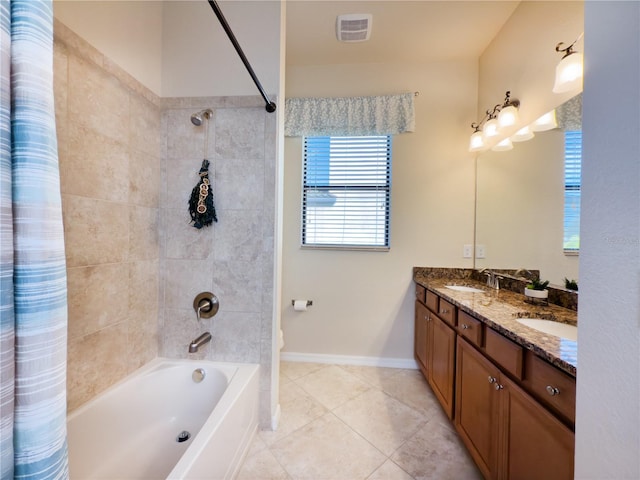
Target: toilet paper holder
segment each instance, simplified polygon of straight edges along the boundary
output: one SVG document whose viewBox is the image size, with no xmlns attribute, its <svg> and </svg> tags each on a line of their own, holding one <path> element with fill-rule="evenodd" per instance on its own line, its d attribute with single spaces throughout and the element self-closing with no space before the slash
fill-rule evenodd
<svg viewBox="0 0 640 480">
<path fill-rule="evenodd" d="M 306 303 L 307 306 L 312 306 L 313 304 L 314 303 L 310 300 L 307 300 Z M 296 300 L 291 300 L 291 305 L 294 306 Z"/>
</svg>

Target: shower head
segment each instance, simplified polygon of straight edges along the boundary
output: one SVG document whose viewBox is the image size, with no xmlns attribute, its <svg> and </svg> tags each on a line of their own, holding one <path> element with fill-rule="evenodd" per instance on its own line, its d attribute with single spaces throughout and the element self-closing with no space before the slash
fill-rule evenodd
<svg viewBox="0 0 640 480">
<path fill-rule="evenodd" d="M 196 126 L 201 126 L 203 122 L 203 118 L 204 119 L 210 120 L 214 112 L 210 109 L 206 109 L 199 112 L 195 113 L 191 115 L 191 122 Z"/>
</svg>

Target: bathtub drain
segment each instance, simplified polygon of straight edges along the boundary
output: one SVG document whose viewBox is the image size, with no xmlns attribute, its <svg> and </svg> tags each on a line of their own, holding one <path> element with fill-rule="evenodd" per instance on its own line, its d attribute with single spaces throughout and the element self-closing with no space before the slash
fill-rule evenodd
<svg viewBox="0 0 640 480">
<path fill-rule="evenodd" d="M 179 433 L 175 440 L 179 443 L 185 442 L 185 441 L 189 440 L 189 439 L 191 435 L 188 431 L 181 431 L 183 432 Z"/>
</svg>

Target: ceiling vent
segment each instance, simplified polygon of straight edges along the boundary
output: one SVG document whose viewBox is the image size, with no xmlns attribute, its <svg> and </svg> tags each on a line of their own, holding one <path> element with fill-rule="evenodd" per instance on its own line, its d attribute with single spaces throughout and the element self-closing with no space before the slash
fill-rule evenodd
<svg viewBox="0 0 640 480">
<path fill-rule="evenodd" d="M 371 32 L 372 16 L 371 14 L 346 14 L 344 15 L 339 15 L 336 20 L 336 33 L 338 41 L 347 42 L 360 42 L 369 40 Z"/>
</svg>

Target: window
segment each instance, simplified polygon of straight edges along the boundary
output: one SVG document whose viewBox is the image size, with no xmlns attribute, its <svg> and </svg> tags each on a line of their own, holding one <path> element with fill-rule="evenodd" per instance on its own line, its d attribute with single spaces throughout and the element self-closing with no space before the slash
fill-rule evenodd
<svg viewBox="0 0 640 480">
<path fill-rule="evenodd" d="M 302 245 L 311 247 L 356 248 L 389 250 L 389 231 L 391 160 L 391 136 L 358 136 L 304 137 L 303 193 L 302 206 Z"/>
<path fill-rule="evenodd" d="M 580 238 L 580 212 L 581 178 L 582 140 L 582 131 L 565 131 L 565 181 L 564 204 L 564 236 L 563 247 L 566 254 L 577 254 L 579 250 Z"/>
</svg>

